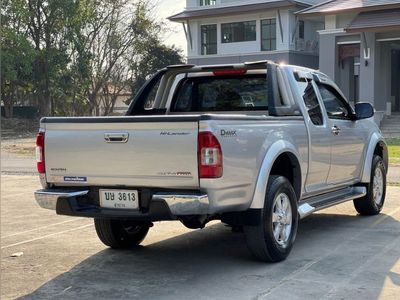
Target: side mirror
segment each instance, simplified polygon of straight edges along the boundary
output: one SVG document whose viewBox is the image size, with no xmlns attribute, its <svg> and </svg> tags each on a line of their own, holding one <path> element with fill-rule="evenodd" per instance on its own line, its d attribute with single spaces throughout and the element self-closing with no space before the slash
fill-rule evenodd
<svg viewBox="0 0 400 300">
<path fill-rule="evenodd" d="M 360 102 L 355 104 L 355 119 L 357 120 L 369 118 L 374 116 L 374 108 L 370 103 L 366 102 Z"/>
</svg>

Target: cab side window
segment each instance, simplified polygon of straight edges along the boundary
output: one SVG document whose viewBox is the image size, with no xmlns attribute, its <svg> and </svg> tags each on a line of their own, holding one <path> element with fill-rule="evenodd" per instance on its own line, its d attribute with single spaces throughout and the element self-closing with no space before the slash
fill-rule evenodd
<svg viewBox="0 0 400 300">
<path fill-rule="evenodd" d="M 297 81 L 297 83 L 300 93 L 302 96 L 304 102 L 307 109 L 307 111 L 311 120 L 314 125 L 319 126 L 323 125 L 323 120 L 322 111 L 316 94 L 312 84 L 311 81 Z"/>
<path fill-rule="evenodd" d="M 325 107 L 327 112 L 328 118 L 333 119 L 342 119 L 349 120 L 351 117 L 351 111 L 349 106 L 345 99 L 331 86 L 325 84 L 319 83 L 318 88 L 322 98 Z"/>
</svg>

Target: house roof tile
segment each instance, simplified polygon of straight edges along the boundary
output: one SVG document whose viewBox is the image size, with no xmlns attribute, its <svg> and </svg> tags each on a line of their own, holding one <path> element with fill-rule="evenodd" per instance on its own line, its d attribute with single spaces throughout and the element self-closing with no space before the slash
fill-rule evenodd
<svg viewBox="0 0 400 300">
<path fill-rule="evenodd" d="M 400 7 L 400 0 L 330 0 L 324 2 L 302 10 L 303 11 L 297 12 L 300 14 L 327 14 L 340 12 L 347 11 L 363 11 L 368 10 L 387 9 L 395 7 Z"/>
<path fill-rule="evenodd" d="M 194 18 L 208 17 L 239 14 L 250 12 L 258 11 L 264 9 L 278 8 L 282 7 L 293 6 L 307 7 L 314 1 L 308 0 L 302 0 L 298 1 L 290 0 L 270 0 L 268 1 L 259 2 L 247 4 L 237 4 L 228 6 L 210 7 L 198 9 L 194 9 L 186 10 L 182 12 L 172 16 L 168 17 L 169 20 L 178 22 L 189 19 Z"/>
<path fill-rule="evenodd" d="M 362 12 L 344 29 L 348 32 L 371 31 L 380 31 L 389 28 L 400 30 L 400 9 L 393 9 L 391 10 L 374 11 L 368 12 Z"/>
</svg>

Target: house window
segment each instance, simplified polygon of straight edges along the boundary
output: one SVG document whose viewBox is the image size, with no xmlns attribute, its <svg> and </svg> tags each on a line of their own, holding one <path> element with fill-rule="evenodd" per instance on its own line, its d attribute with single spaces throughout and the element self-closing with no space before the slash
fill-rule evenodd
<svg viewBox="0 0 400 300">
<path fill-rule="evenodd" d="M 200 6 L 205 6 L 216 5 L 216 0 L 200 0 Z"/>
<path fill-rule="evenodd" d="M 211 25 L 201 25 L 201 53 L 202 55 L 206 55 L 217 54 L 217 27 L 216 23 Z"/>
<path fill-rule="evenodd" d="M 274 19 L 263 19 L 265 20 L 261 20 L 261 50 L 264 51 L 269 51 L 276 50 L 276 20 Z"/>
<path fill-rule="evenodd" d="M 298 31 L 299 29 L 298 34 L 300 39 L 304 39 L 304 21 L 300 20 L 298 24 L 299 28 Z"/>
<path fill-rule="evenodd" d="M 221 24 L 221 37 L 222 43 L 244 42 L 247 41 L 256 41 L 256 21 L 247 21 L 245 22 L 241 22 L 229 23 Z"/>
</svg>

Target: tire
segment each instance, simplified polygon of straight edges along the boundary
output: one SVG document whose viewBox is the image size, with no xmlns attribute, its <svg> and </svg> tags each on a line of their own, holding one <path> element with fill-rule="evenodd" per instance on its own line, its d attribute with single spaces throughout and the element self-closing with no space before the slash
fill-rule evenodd
<svg viewBox="0 0 400 300">
<path fill-rule="evenodd" d="M 118 249 L 125 248 L 131 248 L 139 245 L 143 241 L 147 234 L 149 230 L 149 225 L 145 224 L 138 224 L 134 222 L 122 221 L 118 220 L 102 219 L 94 219 L 94 221 L 96 232 L 100 240 L 106 245 L 112 248 Z"/>
<path fill-rule="evenodd" d="M 385 166 L 381 157 L 377 155 L 374 155 L 372 162 L 370 183 L 366 185 L 367 193 L 364 197 L 354 200 L 354 205 L 357 212 L 361 215 L 375 215 L 380 213 L 384 204 L 386 192 L 386 170 Z"/>
<path fill-rule="evenodd" d="M 291 184 L 285 177 L 273 175 L 269 177 L 264 203 L 264 207 L 260 212 L 260 224 L 253 226 L 244 226 L 243 228 L 245 235 L 248 248 L 254 257 L 259 260 L 267 262 L 278 262 L 284 260 L 290 253 L 296 237 L 298 225 L 297 198 L 294 190 Z M 274 231 L 279 233 L 274 235 Z"/>
</svg>

